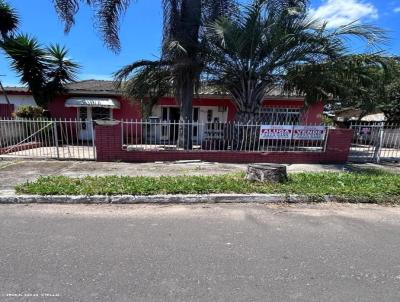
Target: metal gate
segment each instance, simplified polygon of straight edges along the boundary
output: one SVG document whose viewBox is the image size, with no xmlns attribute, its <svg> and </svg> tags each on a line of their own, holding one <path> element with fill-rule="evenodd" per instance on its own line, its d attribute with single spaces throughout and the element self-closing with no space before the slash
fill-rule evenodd
<svg viewBox="0 0 400 302">
<path fill-rule="evenodd" d="M 400 125 L 396 124 L 364 122 L 362 123 L 355 123 L 351 125 L 351 129 L 353 129 L 353 140 L 350 152 L 349 161 L 374 162 L 378 163 L 387 161 L 392 162 L 400 162 Z"/>
<path fill-rule="evenodd" d="M 92 160 L 96 160 L 96 151 L 94 142 L 95 132 L 93 123 L 87 123 L 87 121 L 75 120 L 31 119 L 0 119 L 0 157 L 42 158 L 63 159 Z"/>
</svg>

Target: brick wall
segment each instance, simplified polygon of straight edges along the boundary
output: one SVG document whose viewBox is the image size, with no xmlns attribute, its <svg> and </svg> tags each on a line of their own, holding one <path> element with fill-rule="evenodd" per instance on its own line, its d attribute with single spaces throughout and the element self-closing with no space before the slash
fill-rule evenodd
<svg viewBox="0 0 400 302">
<path fill-rule="evenodd" d="M 212 162 L 241 163 L 267 162 L 270 163 L 327 163 L 335 164 L 346 163 L 348 156 L 352 138 L 352 130 L 348 129 L 330 129 L 328 138 L 326 152 L 243 152 L 221 151 L 127 151 L 122 149 L 121 136 L 121 125 L 111 126 L 102 126 L 98 125 L 96 128 L 96 139 L 97 161 L 104 161 L 144 162 L 161 161 L 190 160 L 202 160 Z"/>
</svg>

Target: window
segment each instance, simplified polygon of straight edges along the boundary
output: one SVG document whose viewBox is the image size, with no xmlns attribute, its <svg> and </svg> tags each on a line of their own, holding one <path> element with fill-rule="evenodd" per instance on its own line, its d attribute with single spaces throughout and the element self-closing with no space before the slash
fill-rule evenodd
<svg viewBox="0 0 400 302">
<path fill-rule="evenodd" d="M 199 118 L 199 108 L 193 108 L 193 122 L 198 122 Z M 198 136 L 198 126 L 195 124 L 194 123 L 192 130 L 193 128 L 192 132 L 193 130 L 192 136 L 195 138 L 199 137 Z"/>
<path fill-rule="evenodd" d="M 199 117 L 199 108 L 193 108 L 193 121 L 196 122 L 198 121 Z"/>
<path fill-rule="evenodd" d="M 168 121 L 168 107 L 162 107 L 162 121 Z"/>
<path fill-rule="evenodd" d="M 300 117 L 301 109 L 299 108 L 285 108 L 277 107 L 275 108 L 262 108 L 260 111 L 260 120 L 262 123 L 269 124 L 277 124 L 296 125 L 300 123 Z"/>
<path fill-rule="evenodd" d="M 207 120 L 208 122 L 212 122 L 213 114 L 213 110 L 209 109 L 211 110 L 207 110 Z"/>
<path fill-rule="evenodd" d="M 92 120 L 107 120 L 111 119 L 111 110 L 110 108 L 98 107 L 93 107 L 92 110 Z"/>
<path fill-rule="evenodd" d="M 88 108 L 86 107 L 79 107 L 78 109 L 79 119 L 83 121 L 87 120 L 88 118 Z"/>
</svg>

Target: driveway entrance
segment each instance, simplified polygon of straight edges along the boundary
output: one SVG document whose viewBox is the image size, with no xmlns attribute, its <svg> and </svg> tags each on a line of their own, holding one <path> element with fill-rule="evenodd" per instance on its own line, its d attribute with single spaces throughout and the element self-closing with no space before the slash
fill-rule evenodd
<svg viewBox="0 0 400 302">
<path fill-rule="evenodd" d="M 95 132 L 93 122 L 85 120 L 66 120 L 38 119 L 34 120 L 20 119 L 2 119 L 0 122 L 0 157 L 5 158 L 9 157 L 26 158 L 65 159 L 92 160 L 96 160 L 96 151 L 94 141 L 94 134 Z"/>
<path fill-rule="evenodd" d="M 400 162 L 400 125 L 383 123 L 357 123 L 350 125 L 354 132 L 353 140 L 350 152 L 349 160 L 355 162 Z"/>
</svg>

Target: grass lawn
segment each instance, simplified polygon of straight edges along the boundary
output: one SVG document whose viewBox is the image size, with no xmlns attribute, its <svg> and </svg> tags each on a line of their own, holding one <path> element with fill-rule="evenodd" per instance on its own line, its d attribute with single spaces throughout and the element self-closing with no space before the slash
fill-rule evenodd
<svg viewBox="0 0 400 302">
<path fill-rule="evenodd" d="M 167 194 L 197 194 L 220 193 L 237 193 L 298 194 L 318 197 L 328 195 L 353 200 L 367 200 L 373 202 L 387 202 L 400 203 L 400 175 L 376 170 L 368 170 L 370 171 L 334 173 L 301 173 L 289 175 L 289 181 L 283 184 L 249 182 L 244 179 L 244 174 L 232 174 L 212 176 L 194 176 L 136 177 L 114 176 L 74 178 L 59 176 L 41 177 L 36 181 L 23 184 L 16 187 L 16 192 L 20 194 L 65 195 L 144 195 Z"/>
</svg>

